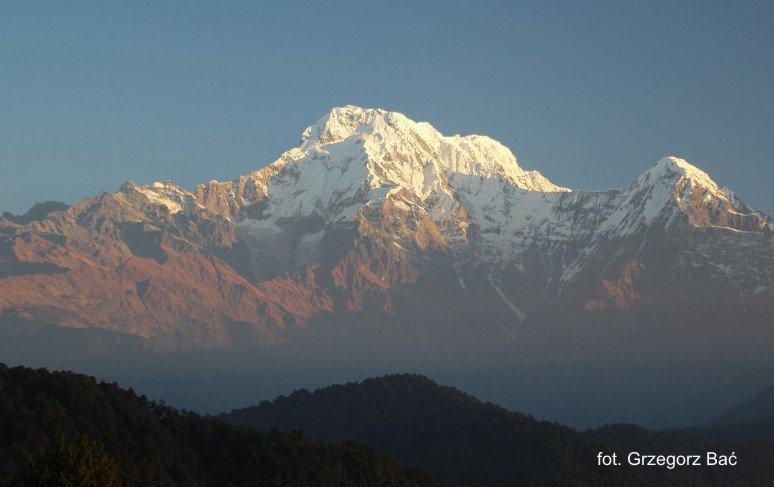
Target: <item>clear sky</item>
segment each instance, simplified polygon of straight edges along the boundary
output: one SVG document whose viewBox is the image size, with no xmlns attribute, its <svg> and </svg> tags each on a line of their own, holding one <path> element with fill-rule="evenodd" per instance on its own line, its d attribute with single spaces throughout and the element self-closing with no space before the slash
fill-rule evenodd
<svg viewBox="0 0 774 487">
<path fill-rule="evenodd" d="M 53 199 L 71 203 L 104 190 L 115 191 L 124 181 L 172 180 L 188 188 L 212 179 L 229 180 L 273 162 L 281 152 L 296 145 L 302 130 L 335 106 L 350 104 L 400 111 L 416 121 L 428 121 L 446 135 L 484 133 L 509 146 L 524 168 L 539 170 L 556 184 L 582 189 L 623 188 L 663 155 L 676 155 L 691 161 L 758 209 L 774 214 L 774 2 L 768 1 L 496 1 L 210 1 L 10 0 L 0 2 L 0 211 L 23 212 L 35 202 Z"/>
</svg>

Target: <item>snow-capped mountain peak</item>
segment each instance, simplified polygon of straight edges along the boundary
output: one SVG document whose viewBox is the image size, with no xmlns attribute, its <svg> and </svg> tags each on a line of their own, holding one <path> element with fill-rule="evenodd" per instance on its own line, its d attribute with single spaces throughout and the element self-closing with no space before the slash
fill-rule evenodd
<svg viewBox="0 0 774 487">
<path fill-rule="evenodd" d="M 710 177 L 707 173 L 689 163 L 685 160 L 674 156 L 669 156 L 661 159 L 640 177 L 652 181 L 663 181 L 671 183 L 681 180 L 689 181 L 692 187 L 702 187 L 711 190 L 719 195 L 724 193 L 721 189 Z"/>
<path fill-rule="evenodd" d="M 249 176 L 245 188 L 255 187 L 254 197 L 241 197 L 235 181 L 231 187 L 218 190 L 229 200 L 242 201 L 228 207 L 253 207 L 247 211 L 239 210 L 240 234 L 256 248 L 274 249 L 271 259 L 286 265 L 310 262 L 314 257 L 325 227 L 345 222 L 363 222 L 364 210 L 384 207 L 397 208 L 404 214 L 399 219 L 420 215 L 410 227 L 425 219 L 450 230 L 439 239 L 439 245 L 468 247 L 466 234 L 472 213 L 483 218 L 494 208 L 510 202 L 505 193 L 549 192 L 558 193 L 570 191 L 553 184 L 536 171 L 524 171 L 508 148 L 488 137 L 476 135 L 446 137 L 427 123 L 413 121 L 401 114 L 380 109 L 367 109 L 349 105 L 333 109 L 303 132 L 299 146 L 286 152 L 275 162 Z M 290 221 L 302 222 L 301 227 L 289 226 Z"/>
<path fill-rule="evenodd" d="M 420 221 L 433 222 L 439 245 L 453 253 L 460 262 L 484 262 L 495 267 L 524 264 L 524 250 L 547 238 L 558 248 L 585 248 L 592 253 L 595 234 L 610 239 L 626 238 L 662 226 L 724 227 L 735 231 L 770 227 L 770 221 L 749 208 L 715 183 L 705 172 L 676 156 L 662 158 L 626 188 L 598 193 L 573 192 L 555 185 L 535 171 L 524 171 L 509 148 L 484 135 L 445 136 L 426 122 L 415 122 L 398 112 L 349 106 L 335 108 L 304 131 L 298 146 L 285 152 L 277 161 L 249 175 L 227 183 L 209 182 L 189 193 L 169 183 L 133 187 L 133 193 L 154 204 L 165 206 L 169 213 L 211 210 L 239 224 L 239 234 L 253 251 L 255 275 L 264 274 L 267 261 L 276 262 L 276 273 L 313 262 L 318 257 L 321 239 L 338 223 L 371 226 L 373 214 L 409 224 L 398 238 L 407 249 Z M 567 261 L 551 282 L 569 282 L 586 263 L 585 253 Z"/>
<path fill-rule="evenodd" d="M 738 230 L 752 229 L 757 230 L 769 226 L 767 217 L 749 208 L 730 191 L 718 185 L 707 173 L 678 157 L 670 156 L 661 159 L 629 186 L 621 191 L 621 203 L 618 209 L 608 221 L 608 226 L 617 227 L 619 231 L 632 232 L 649 225 L 656 219 L 661 219 L 668 226 L 682 219 L 695 227 L 720 227 Z"/>
<path fill-rule="evenodd" d="M 268 260 L 280 272 L 313 262 L 319 256 L 321 239 L 336 225 L 371 227 L 374 217 L 408 224 L 397 237 L 402 248 L 411 248 L 419 224 L 435 228 L 436 242 L 462 262 L 485 262 L 495 268 L 524 265 L 526 249 L 548 238 L 557 248 L 586 247 L 586 253 L 595 252 L 594 236 L 604 235 L 607 240 L 643 234 L 653 228 L 709 227 L 759 231 L 771 226 L 770 219 L 751 210 L 702 171 L 679 157 L 663 157 L 626 188 L 597 193 L 572 192 L 551 183 L 536 171 L 524 171 L 508 148 L 485 135 L 445 136 L 427 123 L 415 122 L 400 113 L 349 106 L 335 108 L 304 131 L 299 146 L 285 152 L 277 161 L 247 176 L 225 183 L 209 182 L 189 192 L 168 182 L 126 188 L 126 196 L 166 207 L 167 213 L 213 211 L 238 224 L 240 235 L 252 250 L 255 275 L 265 274 Z M 569 282 L 588 261 L 583 253 L 566 262 L 550 282 Z"/>
<path fill-rule="evenodd" d="M 350 105 L 334 108 L 314 124 L 305 129 L 301 137 L 301 148 L 340 141 L 357 134 L 362 134 L 377 125 L 385 122 L 386 111 L 381 109 L 365 109 Z"/>
<path fill-rule="evenodd" d="M 364 160 L 370 172 L 370 187 L 397 185 L 418 193 L 423 191 L 424 183 L 422 175 L 427 173 L 428 166 L 432 165 L 437 176 L 445 178 L 455 174 L 484 177 L 499 177 L 512 181 L 519 189 L 543 191 L 567 191 L 550 182 L 536 171 L 524 171 L 508 148 L 488 137 L 477 135 L 446 137 L 426 122 L 414 122 L 402 114 L 381 109 L 366 109 L 349 105 L 334 109 L 303 132 L 299 149 L 285 154 L 292 159 L 303 158 L 312 153 L 327 154 L 332 150 L 351 159 L 358 154 L 341 154 L 341 149 L 348 148 L 365 154 Z"/>
</svg>

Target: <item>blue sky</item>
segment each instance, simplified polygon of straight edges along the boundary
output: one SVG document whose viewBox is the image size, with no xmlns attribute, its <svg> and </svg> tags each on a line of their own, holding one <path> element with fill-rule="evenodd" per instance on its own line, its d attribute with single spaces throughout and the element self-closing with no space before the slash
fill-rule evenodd
<svg viewBox="0 0 774 487">
<path fill-rule="evenodd" d="M 335 106 L 350 104 L 394 110 L 430 123 L 447 135 L 477 133 L 492 136 L 513 150 L 524 168 L 537 169 L 557 184 L 584 190 L 624 187 L 663 155 L 678 155 L 697 165 L 759 210 L 774 211 L 774 2 L 659 1 L 639 2 L 560 1 L 437 2 L 253 1 L 26 1 L 0 2 L 0 211 L 23 212 L 36 201 L 54 199 L 71 203 L 104 190 L 115 191 L 124 181 L 172 180 L 188 188 L 211 179 L 228 180 L 263 166 L 297 143 L 301 131 Z"/>
</svg>

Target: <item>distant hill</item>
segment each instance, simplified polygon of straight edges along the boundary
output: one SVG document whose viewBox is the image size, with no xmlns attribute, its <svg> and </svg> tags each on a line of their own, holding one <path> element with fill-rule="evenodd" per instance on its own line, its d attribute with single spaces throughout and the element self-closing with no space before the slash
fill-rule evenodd
<svg viewBox="0 0 774 487">
<path fill-rule="evenodd" d="M 759 441 L 774 444 L 774 385 L 753 397 L 729 409 L 709 424 L 703 426 L 690 429 L 693 433 L 713 440 L 732 441 Z"/>
<path fill-rule="evenodd" d="M 416 375 L 393 375 L 349 384 L 332 386 L 313 392 L 301 390 L 275 400 L 220 416 L 224 420 L 265 432 L 271 428 L 302 429 L 314 439 L 329 442 L 339 442 L 350 439 L 369 444 L 406 463 L 422 469 L 444 484 L 455 486 L 544 485 L 749 485 L 750 478 L 762 480 L 774 478 L 774 467 L 769 462 L 774 449 L 755 450 L 741 445 L 728 446 L 710 442 L 686 433 L 654 433 L 635 426 L 623 425 L 607 426 L 583 433 L 558 424 L 542 421 L 481 401 L 454 388 L 441 386 L 424 377 Z M 736 469 L 712 467 L 646 468 L 597 466 L 598 452 L 618 453 L 619 459 L 632 451 L 648 454 L 704 454 L 708 451 L 726 452 L 744 457 L 743 466 Z"/>
<path fill-rule="evenodd" d="M 394 486 L 433 485 L 422 473 L 408 470 L 372 449 L 349 443 L 335 446 L 312 443 L 300 432 L 278 432 L 258 433 L 233 427 L 219 421 L 169 407 L 107 383 L 79 374 L 22 368 L 9 368 L 0 363 L 0 486 L 96 486 L 105 487 L 129 485 L 145 486 L 336 485 L 385 485 Z"/>
<path fill-rule="evenodd" d="M 718 417 L 714 422 L 716 424 L 726 424 L 748 422 L 760 420 L 774 417 L 774 385 L 754 397 L 739 404 L 730 409 Z"/>
</svg>

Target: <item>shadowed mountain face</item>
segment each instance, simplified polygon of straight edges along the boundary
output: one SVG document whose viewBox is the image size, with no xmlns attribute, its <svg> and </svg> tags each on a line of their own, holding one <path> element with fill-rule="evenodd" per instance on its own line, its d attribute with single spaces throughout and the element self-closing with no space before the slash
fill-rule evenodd
<svg viewBox="0 0 774 487">
<path fill-rule="evenodd" d="M 335 362 L 343 369 L 416 370 L 463 376 L 498 393 L 524 387 L 535 397 L 584 383 L 601 404 L 610 419 L 649 419 L 676 407 L 675 390 L 689 399 L 749 370 L 770 367 L 774 337 L 770 317 L 774 311 L 774 244 L 771 219 L 753 210 L 688 162 L 672 157 L 662 159 L 626 188 L 602 192 L 572 191 L 555 185 L 537 172 L 523 170 L 509 150 L 486 136 L 444 137 L 427 123 L 416 123 L 399 114 L 348 106 L 335 109 L 303 132 L 300 143 L 269 166 L 231 182 L 209 182 L 189 191 L 172 183 L 134 184 L 80 202 L 69 208 L 50 204 L 24 216 L 0 218 L 0 310 L 7 357 L 44 361 L 46 355 L 25 354 L 14 344 L 47 342 L 53 329 L 68 331 L 84 353 L 188 353 L 193 350 L 277 357 L 314 369 Z M 605 415 L 563 410 L 553 398 L 513 404 L 580 424 Z M 699 415 L 708 418 L 733 402 L 720 398 Z M 644 402 L 633 381 L 652 385 Z M 486 370 L 486 382 L 474 377 Z"/>
</svg>

